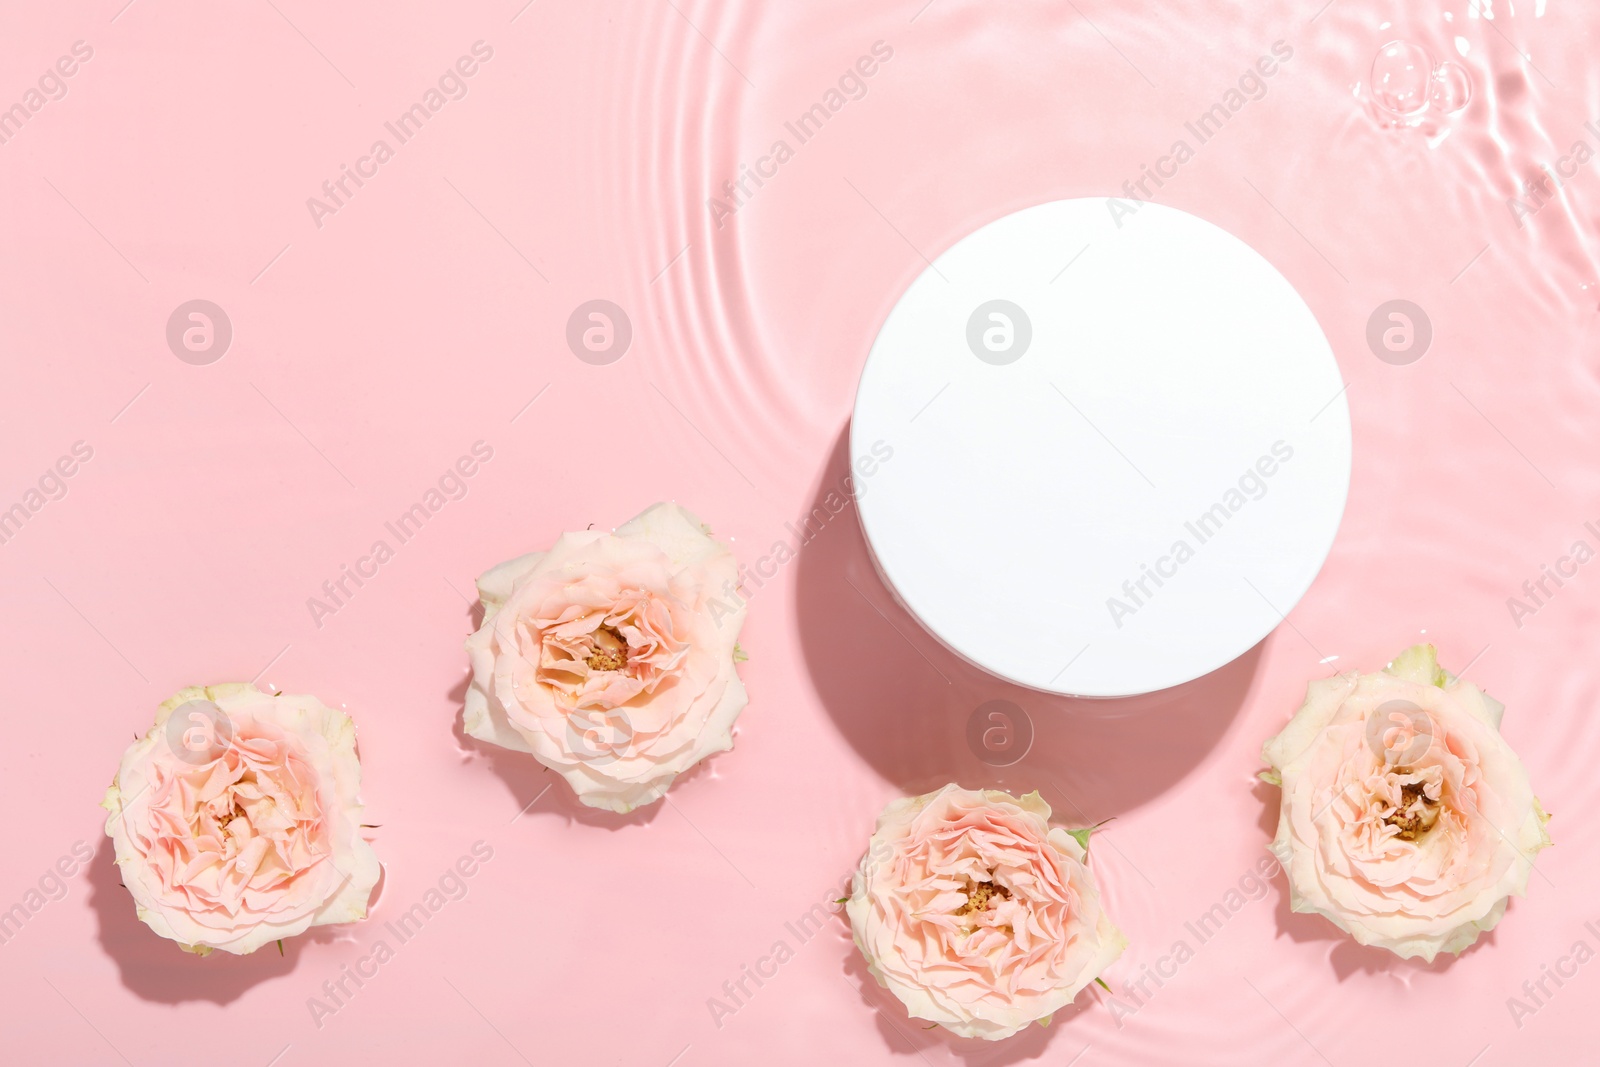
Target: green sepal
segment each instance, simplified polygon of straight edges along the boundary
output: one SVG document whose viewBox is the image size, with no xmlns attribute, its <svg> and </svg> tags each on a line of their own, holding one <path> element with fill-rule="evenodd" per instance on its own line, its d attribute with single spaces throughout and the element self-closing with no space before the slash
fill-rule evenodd
<svg viewBox="0 0 1600 1067">
<path fill-rule="evenodd" d="M 1087 855 L 1091 835 L 1109 822 L 1114 820 L 1114 816 L 1090 827 L 1067 831 L 1080 845 Z"/>
<path fill-rule="evenodd" d="M 1447 684 L 1447 673 L 1438 665 L 1437 650 L 1431 643 L 1422 643 L 1411 646 L 1401 653 L 1386 667 L 1386 672 L 1394 676 L 1421 684 L 1443 687 Z"/>
</svg>

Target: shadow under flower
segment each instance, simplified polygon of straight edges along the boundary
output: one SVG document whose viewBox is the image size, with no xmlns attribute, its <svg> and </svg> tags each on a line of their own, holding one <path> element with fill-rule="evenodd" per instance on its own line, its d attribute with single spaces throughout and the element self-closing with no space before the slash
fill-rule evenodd
<svg viewBox="0 0 1600 1067">
<path fill-rule="evenodd" d="M 175 943 L 157 935 L 137 917 L 134 899 L 122 882 L 109 840 L 100 842 L 88 868 L 89 902 L 97 916 L 101 948 L 118 966 L 122 985 L 142 1000 L 171 1004 L 205 1000 L 223 1006 L 236 1000 L 259 983 L 289 974 L 297 967 L 308 942 L 331 943 L 343 927 L 322 925 L 283 942 L 283 954 L 271 943 L 244 957 L 217 950 L 205 958 L 182 950 Z"/>
</svg>

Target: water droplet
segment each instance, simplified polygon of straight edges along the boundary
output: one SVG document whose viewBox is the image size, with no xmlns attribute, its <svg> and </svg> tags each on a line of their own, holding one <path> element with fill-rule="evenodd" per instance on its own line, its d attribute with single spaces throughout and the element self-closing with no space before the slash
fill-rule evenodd
<svg viewBox="0 0 1600 1067">
<path fill-rule="evenodd" d="M 1430 81 L 1429 103 L 1445 115 L 1457 112 L 1469 105 L 1472 95 L 1472 79 L 1466 68 L 1460 64 L 1447 60 L 1433 71 Z"/>
<path fill-rule="evenodd" d="M 1432 56 L 1425 48 L 1410 42 L 1396 40 L 1382 46 L 1373 62 L 1370 78 L 1374 103 L 1384 112 L 1401 119 L 1415 118 L 1428 108 L 1430 100 L 1430 88 L 1434 66 Z"/>
</svg>

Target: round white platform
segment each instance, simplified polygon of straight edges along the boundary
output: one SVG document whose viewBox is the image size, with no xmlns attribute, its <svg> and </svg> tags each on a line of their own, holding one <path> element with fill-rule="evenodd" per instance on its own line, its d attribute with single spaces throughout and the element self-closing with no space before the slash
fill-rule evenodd
<svg viewBox="0 0 1600 1067">
<path fill-rule="evenodd" d="M 1303 299 L 1265 259 L 1224 230 L 1184 212 L 1147 202 L 1128 212 L 1099 197 L 1040 204 L 986 225 L 948 250 L 912 284 L 888 316 L 869 355 L 858 392 L 850 440 L 861 521 L 881 574 L 908 611 L 955 653 L 996 675 L 1039 690 L 1085 696 L 1122 696 L 1159 690 L 1201 676 L 1239 657 L 1281 622 L 1310 585 L 1332 545 L 1346 501 L 1351 465 L 1350 422 L 1340 373 L 1327 340 Z"/>
</svg>

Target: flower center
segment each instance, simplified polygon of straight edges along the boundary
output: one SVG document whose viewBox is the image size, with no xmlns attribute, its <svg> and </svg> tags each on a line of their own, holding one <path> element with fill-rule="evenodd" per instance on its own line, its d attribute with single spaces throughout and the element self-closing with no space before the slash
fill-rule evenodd
<svg viewBox="0 0 1600 1067">
<path fill-rule="evenodd" d="M 1393 813 L 1384 818 L 1383 822 L 1397 829 L 1397 838 L 1406 841 L 1415 841 L 1432 829 L 1438 819 L 1441 806 L 1440 801 L 1429 797 L 1424 782 L 1409 782 L 1401 785 L 1401 798 Z M 1397 773 L 1408 773 L 1406 768 L 1397 768 Z"/>
<path fill-rule="evenodd" d="M 990 872 L 991 880 L 986 882 L 969 882 L 965 889 L 967 900 L 956 912 L 956 916 L 963 917 L 986 910 L 993 900 L 1009 900 L 1011 896 L 1009 889 L 992 880 L 994 872 Z"/>
<path fill-rule="evenodd" d="M 232 839 L 237 836 L 230 830 L 231 824 L 245 816 L 245 812 L 236 795 L 232 801 L 230 809 L 215 818 L 215 824 L 218 832 L 223 835 L 225 839 Z"/>
<path fill-rule="evenodd" d="M 617 671 L 625 668 L 628 662 L 628 646 L 626 641 L 618 631 L 611 627 L 603 625 L 595 630 L 592 636 L 593 648 L 584 661 L 592 671 Z"/>
</svg>

